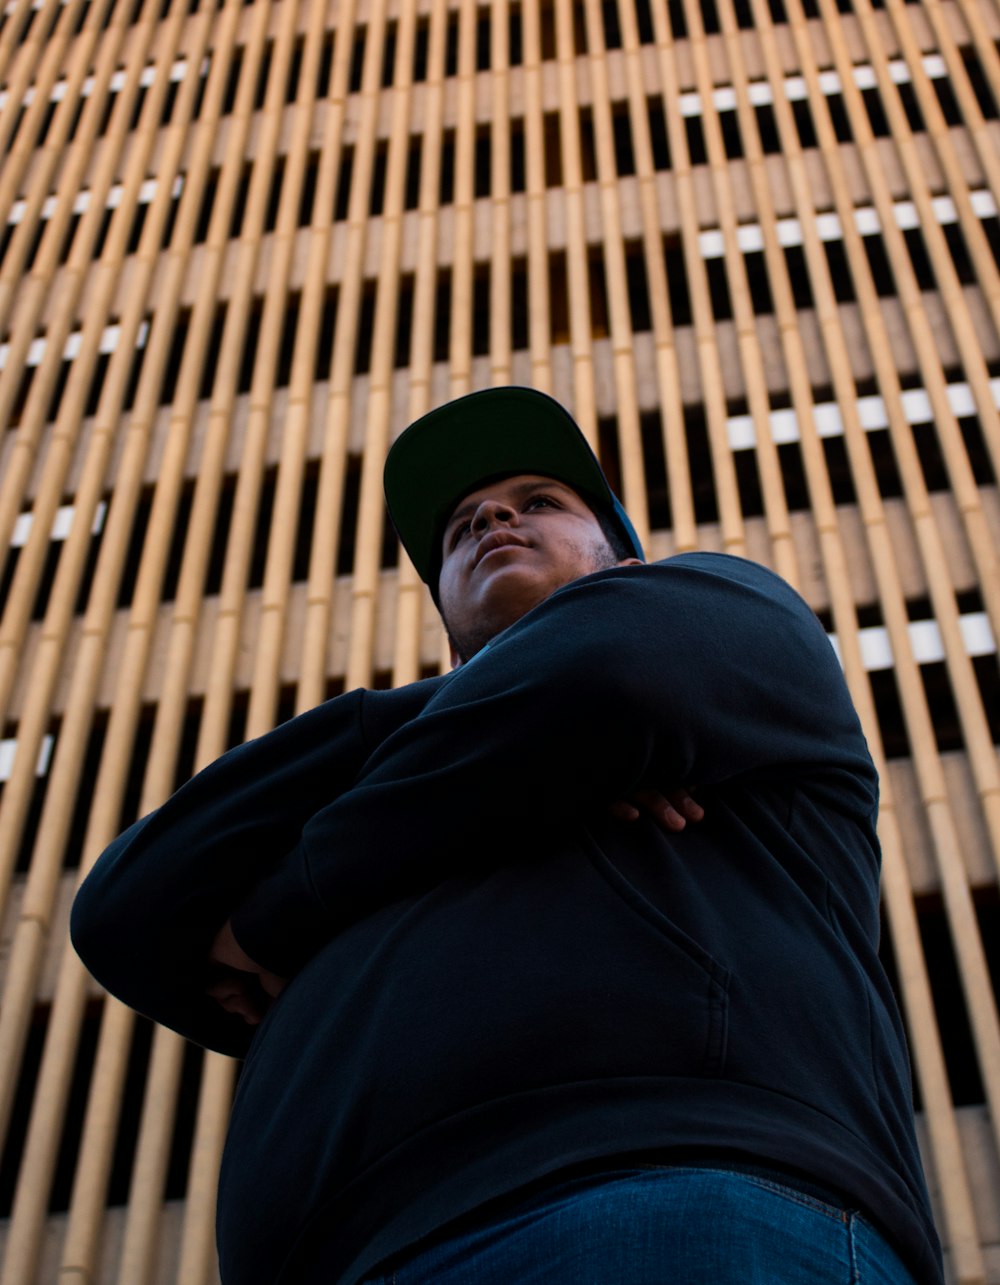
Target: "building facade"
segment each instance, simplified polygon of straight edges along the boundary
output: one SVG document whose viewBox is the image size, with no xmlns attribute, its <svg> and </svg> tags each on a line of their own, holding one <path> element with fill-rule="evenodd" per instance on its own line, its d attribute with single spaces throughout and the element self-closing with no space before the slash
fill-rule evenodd
<svg viewBox="0 0 1000 1285">
<path fill-rule="evenodd" d="M 922 1144 L 952 1282 L 1000 1282 L 1000 761 L 1000 53 L 1000 9 L 990 0 L 305 0 L 9 0 L 0 17 L 0 887 L 3 903 L 0 1010 L 1 1282 L 213 1282 L 213 1187 L 237 1066 L 189 1046 L 102 996 L 66 943 L 67 911 L 77 879 L 111 837 L 230 745 L 351 686 L 407 683 L 447 663 L 437 616 L 384 520 L 380 473 L 388 442 L 416 415 L 446 398 L 495 383 L 529 383 L 561 398 L 590 436 L 653 557 L 700 547 L 739 553 L 771 565 L 805 594 L 837 648 L 883 779 L 884 955 L 908 1024 Z"/>
</svg>

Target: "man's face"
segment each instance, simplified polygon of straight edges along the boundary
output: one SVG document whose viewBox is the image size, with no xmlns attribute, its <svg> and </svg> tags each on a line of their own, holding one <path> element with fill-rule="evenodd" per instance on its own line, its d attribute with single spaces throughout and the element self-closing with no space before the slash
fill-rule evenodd
<svg viewBox="0 0 1000 1285">
<path fill-rule="evenodd" d="M 444 530 L 439 591 L 440 608 L 458 657 L 466 661 L 496 635 L 564 585 L 589 573 L 619 565 L 593 512 L 575 491 L 559 482 L 537 475 L 518 475 L 485 485 L 464 497 L 455 508 Z"/>
</svg>

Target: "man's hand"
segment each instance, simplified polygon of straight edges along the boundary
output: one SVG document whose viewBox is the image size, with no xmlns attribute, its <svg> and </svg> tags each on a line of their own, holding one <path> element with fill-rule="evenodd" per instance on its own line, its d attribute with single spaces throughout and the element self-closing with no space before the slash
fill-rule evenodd
<svg viewBox="0 0 1000 1285">
<path fill-rule="evenodd" d="M 217 933 L 209 952 L 208 961 L 214 977 L 205 992 L 226 1011 L 241 1016 L 246 1023 L 252 1025 L 259 1024 L 273 1001 L 280 995 L 288 980 L 265 970 L 247 955 L 236 940 L 229 919 Z"/>
<path fill-rule="evenodd" d="M 698 822 L 704 817 L 704 809 L 696 801 L 690 791 L 683 787 L 678 787 L 665 793 L 652 789 L 639 790 L 628 800 L 618 801 L 611 806 L 612 814 L 623 821 L 634 821 L 645 814 L 667 832 L 676 833 L 684 830 L 688 822 Z"/>
</svg>

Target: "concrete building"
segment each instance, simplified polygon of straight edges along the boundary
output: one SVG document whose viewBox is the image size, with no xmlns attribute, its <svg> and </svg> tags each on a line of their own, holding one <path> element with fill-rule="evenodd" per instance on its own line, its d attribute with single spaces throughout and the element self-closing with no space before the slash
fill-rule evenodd
<svg viewBox="0 0 1000 1285">
<path fill-rule="evenodd" d="M 491 383 L 533 383 L 567 403 L 593 440 L 654 556 L 699 547 L 737 552 L 771 565 L 802 590 L 836 645 L 883 776 L 884 955 L 907 1018 L 922 1139 L 952 1282 L 1000 1282 L 1000 762 L 1000 215 L 1000 10 L 989 0 L 371 0 L 10 0 L 0 15 L 0 885 L 3 902 L 0 1010 L 0 1242 L 3 1285 L 79 1281 L 197 1285 L 215 1280 L 212 1191 L 236 1065 L 193 1048 L 102 997 L 65 943 L 74 882 L 112 836 L 227 747 L 349 686 L 408 682 L 444 664 L 442 637 L 430 600 L 384 526 L 380 468 L 391 437 L 431 404 Z"/>
</svg>

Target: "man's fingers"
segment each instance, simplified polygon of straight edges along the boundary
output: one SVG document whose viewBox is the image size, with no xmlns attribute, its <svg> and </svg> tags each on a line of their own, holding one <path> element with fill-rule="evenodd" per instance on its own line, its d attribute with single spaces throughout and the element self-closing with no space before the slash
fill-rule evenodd
<svg viewBox="0 0 1000 1285">
<path fill-rule="evenodd" d="M 687 787 L 678 787 L 665 793 L 655 789 L 644 789 L 636 791 L 630 800 L 620 800 L 611 805 L 610 812 L 618 819 L 632 822 L 644 814 L 670 833 L 678 833 L 684 830 L 688 822 L 700 822 L 705 815 L 703 807 L 696 801 Z"/>
<path fill-rule="evenodd" d="M 632 804 L 626 801 L 619 801 L 612 804 L 610 810 L 613 816 L 621 820 L 628 821 L 633 821 L 637 820 L 640 814 L 639 809 Z"/>
<path fill-rule="evenodd" d="M 705 816 L 704 809 L 687 789 L 680 788 L 667 793 L 666 798 L 678 813 L 688 820 L 693 821 L 700 821 Z"/>
</svg>

